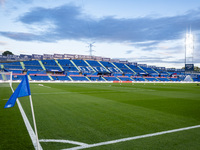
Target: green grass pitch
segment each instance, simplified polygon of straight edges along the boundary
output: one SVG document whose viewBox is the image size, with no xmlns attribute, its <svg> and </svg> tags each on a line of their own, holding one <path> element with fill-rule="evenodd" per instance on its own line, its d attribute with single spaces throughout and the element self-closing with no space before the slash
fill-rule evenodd
<svg viewBox="0 0 200 150">
<path fill-rule="evenodd" d="M 195 84 L 155 83 L 134 83 L 54 83 L 40 83 L 45 86 L 39 86 L 38 83 L 30 83 L 36 120 L 38 131 L 39 139 L 59 139 L 76 141 L 91 144 L 152 133 L 180 128 L 192 126 L 196 125 L 200 125 L 200 87 Z M 148 150 L 195 150 L 200 149 L 200 128 L 151 137 L 134 140 L 96 147 L 87 148 L 93 150 L 139 150 L 143 149 Z M 0 85 L 0 149 L 18 150 L 34 149 L 17 105 L 13 108 L 7 109 L 3 109 L 7 99 L 11 96 L 11 89 L 7 86 Z M 56 150 L 69 148 L 78 146 L 73 144 L 61 143 L 50 143 L 40 142 L 44 150 Z M 33 128 L 29 97 L 19 98 L 25 112 Z M 14 83 L 12 87 L 16 88 L 18 84 Z"/>
</svg>

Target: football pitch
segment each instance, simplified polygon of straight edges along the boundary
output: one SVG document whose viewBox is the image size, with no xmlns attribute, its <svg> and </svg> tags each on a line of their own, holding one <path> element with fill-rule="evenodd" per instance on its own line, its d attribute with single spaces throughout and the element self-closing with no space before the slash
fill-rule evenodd
<svg viewBox="0 0 200 150">
<path fill-rule="evenodd" d="M 167 150 L 195 150 L 200 149 L 200 87 L 195 83 L 139 83 L 39 83 L 30 83 L 31 92 L 37 125 L 39 139 L 43 150 L 77 149 L 100 150 Z M 1 84 L 0 87 L 0 149 L 4 150 L 18 150 L 34 149 L 33 145 L 16 102 L 14 108 L 3 109 L 4 105 L 11 95 L 12 92 L 9 86 Z M 19 100 L 33 129 L 33 124 L 29 99 L 28 97 L 21 97 Z M 18 83 L 13 83 L 14 90 L 17 87 Z"/>
</svg>

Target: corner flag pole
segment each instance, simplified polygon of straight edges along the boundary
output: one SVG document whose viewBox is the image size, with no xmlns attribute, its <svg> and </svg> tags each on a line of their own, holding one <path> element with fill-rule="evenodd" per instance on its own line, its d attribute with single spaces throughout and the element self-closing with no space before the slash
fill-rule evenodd
<svg viewBox="0 0 200 150">
<path fill-rule="evenodd" d="M 37 131 L 35 118 L 33 106 L 32 99 L 31 95 L 29 82 L 28 77 L 26 74 L 18 86 L 15 90 L 15 91 L 13 90 L 12 85 L 11 83 L 10 86 L 13 93 L 9 99 L 4 107 L 5 108 L 10 108 L 14 106 L 16 102 L 16 99 L 18 102 L 18 97 L 20 97 L 29 96 L 31 108 L 33 120 L 35 132 L 35 136 L 36 140 L 35 138 L 36 144 L 35 142 L 34 146 L 36 150 L 40 150 L 41 149 L 40 146 L 38 138 L 38 134 Z M 36 145 L 37 142 L 37 147 Z"/>
<path fill-rule="evenodd" d="M 36 137 L 37 145 L 37 149 L 40 150 L 40 148 L 39 143 L 37 130 L 35 118 L 33 106 L 32 99 L 31 95 L 29 95 L 30 102 L 32 113 L 33 120 L 35 133 Z"/>
</svg>

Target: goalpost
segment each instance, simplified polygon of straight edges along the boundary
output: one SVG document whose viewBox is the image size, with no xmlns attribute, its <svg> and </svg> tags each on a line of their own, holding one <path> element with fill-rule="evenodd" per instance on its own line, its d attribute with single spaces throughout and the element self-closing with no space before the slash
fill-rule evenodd
<svg viewBox="0 0 200 150">
<path fill-rule="evenodd" d="M 29 95 L 31 106 L 32 113 L 33 117 L 33 121 L 35 130 L 35 133 L 33 130 L 25 113 L 21 105 L 21 104 L 18 99 L 18 95 L 17 94 L 17 99 L 16 101 L 18 105 L 20 111 L 26 127 L 30 136 L 31 139 L 34 147 L 35 147 L 36 150 L 42 150 L 42 148 L 39 142 L 37 132 L 35 120 L 35 117 L 33 109 L 32 99 L 31 95 Z M 14 92 L 14 90 L 12 86 L 12 72 L 0 72 L 0 92 L 2 89 L 2 92 L 7 91 L 9 90 L 7 89 L 11 89 L 13 94 Z M 28 77 L 26 77 L 27 79 L 28 80 Z M 28 81 L 26 82 L 30 83 Z M 25 85 L 28 86 L 30 85 Z M 20 89 L 21 91 L 21 86 Z M 27 96 L 26 94 L 25 96 Z"/>
<path fill-rule="evenodd" d="M 0 84 L 1 82 L 0 86 L 2 87 L 5 86 L 5 87 L 9 86 L 12 87 L 12 72 L 1 72 L 0 70 Z"/>
</svg>

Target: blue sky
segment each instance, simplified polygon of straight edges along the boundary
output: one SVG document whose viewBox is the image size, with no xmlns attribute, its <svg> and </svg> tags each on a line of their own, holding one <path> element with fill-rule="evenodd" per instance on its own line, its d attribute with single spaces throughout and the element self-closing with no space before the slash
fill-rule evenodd
<svg viewBox="0 0 200 150">
<path fill-rule="evenodd" d="M 181 68 L 184 64 L 185 50 L 184 41 L 186 31 L 191 28 L 195 38 L 194 61 L 195 65 L 200 67 L 200 5 L 199 0 L 168 0 L 164 1 L 158 0 L 86 0 L 28 0 L 0 0 L 0 53 L 6 50 L 12 51 L 15 54 L 74 54 L 89 55 L 88 43 L 95 42 L 93 55 L 114 58 L 118 58 L 122 60 L 127 60 L 131 62 L 145 63 L 151 65 Z"/>
</svg>

